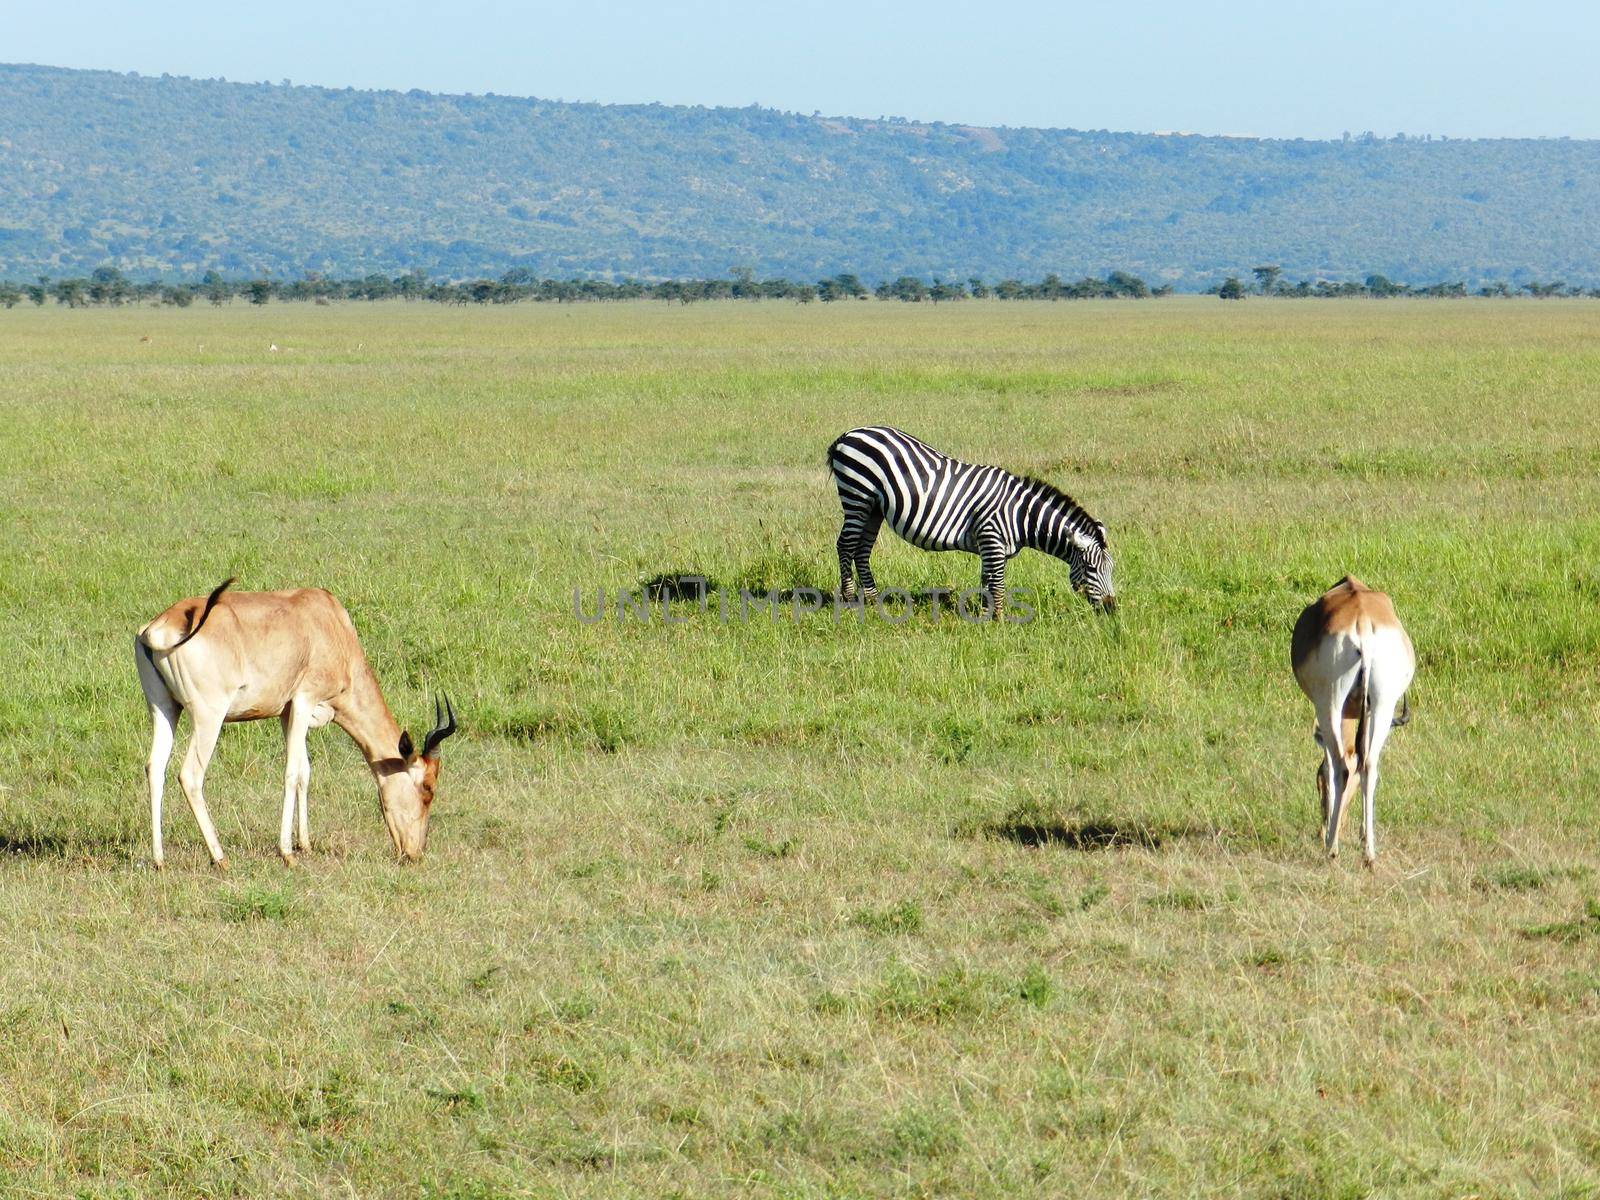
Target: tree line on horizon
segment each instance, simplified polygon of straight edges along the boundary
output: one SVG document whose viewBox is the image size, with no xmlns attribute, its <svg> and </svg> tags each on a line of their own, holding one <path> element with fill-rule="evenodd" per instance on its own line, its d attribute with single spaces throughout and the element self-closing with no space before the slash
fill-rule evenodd
<svg viewBox="0 0 1600 1200">
<path fill-rule="evenodd" d="M 56 279 L 41 275 L 31 282 L 0 281 L 0 308 L 51 303 L 71 308 L 149 304 L 187 308 L 198 301 L 222 306 L 241 299 L 250 303 L 418 300 L 459 305 L 534 302 L 566 303 L 641 300 L 689 303 L 714 300 L 786 300 L 802 303 L 873 299 L 936 303 L 967 300 L 1149 299 L 1172 294 L 1171 285 L 1149 286 L 1141 277 L 1120 270 L 1067 282 L 1054 272 L 1033 283 L 1009 278 L 992 284 L 978 277 L 949 281 L 904 275 L 869 286 L 855 273 L 840 273 L 808 284 L 783 278 L 756 279 L 750 270 L 735 268 L 728 278 L 605 281 L 596 279 L 542 279 L 518 267 L 490 280 L 433 281 L 420 269 L 395 276 L 371 274 L 361 278 L 335 279 L 312 273 L 293 281 L 265 277 L 230 279 L 213 270 L 196 282 L 136 281 L 113 266 L 102 266 L 87 276 Z M 1410 286 L 1373 273 L 1362 282 L 1315 280 L 1289 284 L 1275 265 L 1252 267 L 1253 285 L 1231 275 L 1204 293 L 1235 301 L 1252 295 L 1284 298 L 1497 297 L 1600 297 L 1600 290 L 1562 283 L 1487 284 L 1470 293 L 1464 281 Z"/>
<path fill-rule="evenodd" d="M 1247 285 L 1237 276 L 1231 276 L 1202 293 L 1234 301 L 1253 295 L 1289 298 L 1401 297 L 1440 298 L 1462 298 L 1472 295 L 1489 298 L 1525 295 L 1534 298 L 1600 298 L 1600 288 L 1568 284 L 1564 281 L 1543 282 L 1533 281 L 1517 285 L 1504 281 L 1491 281 L 1470 292 L 1465 281 L 1443 282 L 1427 285 L 1414 285 L 1391 280 L 1382 274 L 1368 274 L 1363 281 L 1300 280 L 1292 285 L 1283 279 L 1281 268 L 1275 265 L 1260 265 L 1251 269 L 1254 285 Z"/>
</svg>

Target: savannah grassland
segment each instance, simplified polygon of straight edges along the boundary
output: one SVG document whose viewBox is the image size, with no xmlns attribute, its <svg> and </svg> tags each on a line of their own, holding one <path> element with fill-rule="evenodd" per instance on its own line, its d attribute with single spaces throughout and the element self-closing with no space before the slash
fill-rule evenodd
<svg viewBox="0 0 1600 1200">
<path fill-rule="evenodd" d="M 1586 1196 L 1600 1191 L 1600 308 L 1587 302 L 1247 302 L 1180 299 L 1147 303 L 511 308 L 448 312 L 432 306 L 0 312 L 0 1193 L 21 1196 Z M 319 583 L 346 601 L 398 716 L 418 732 L 443 687 L 459 709 L 425 863 L 394 866 L 360 756 L 335 728 L 312 735 L 312 853 L 285 870 L 274 852 L 283 766 L 276 722 L 227 729 L 207 784 L 232 873 L 214 874 L 174 779 L 168 790 L 168 870 L 150 869 L 142 768 L 149 736 L 129 641 L 140 622 L 231 574 L 247 589 Z M 1102 620 L 1069 593 L 1064 565 L 1026 553 L 1012 567 L 1040 611 L 1031 625 L 787 620 L 579 623 L 573 588 L 623 590 L 662 573 L 698 571 L 722 586 L 833 587 L 837 507 L 822 452 L 840 430 L 876 420 L 901 424 L 942 448 L 1052 478 L 1110 526 L 1122 613 Z M 1310 712 L 1287 672 L 1288 629 L 1301 606 L 1348 570 L 1391 592 L 1420 652 L 1412 720 L 1384 755 L 1377 870 L 1363 872 L 1354 843 L 1331 867 L 1317 847 Z M 972 585 L 976 559 L 916 552 L 885 534 L 874 562 L 883 585 Z"/>
</svg>

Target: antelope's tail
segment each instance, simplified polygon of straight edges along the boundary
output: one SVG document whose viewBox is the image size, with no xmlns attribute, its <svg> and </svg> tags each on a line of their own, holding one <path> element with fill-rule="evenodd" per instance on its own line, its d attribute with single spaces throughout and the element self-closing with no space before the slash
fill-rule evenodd
<svg viewBox="0 0 1600 1200">
<path fill-rule="evenodd" d="M 1360 715 L 1356 735 L 1357 768 L 1364 779 L 1371 753 L 1372 733 L 1370 682 L 1370 661 L 1364 644 L 1361 648 L 1361 659 L 1358 678 L 1356 686 L 1360 696 Z"/>
<path fill-rule="evenodd" d="M 224 591 L 235 582 L 235 577 L 229 577 L 209 593 L 202 611 L 193 626 L 171 649 L 176 649 L 196 635 L 200 630 Z"/>
<path fill-rule="evenodd" d="M 196 617 L 194 608 L 187 611 L 192 623 L 184 632 L 169 644 L 163 644 L 176 632 L 170 620 L 159 619 L 146 626 L 139 634 L 140 642 L 150 649 L 166 654 L 176 650 L 200 631 L 224 592 L 236 581 L 230 577 L 211 591 Z"/>
<path fill-rule="evenodd" d="M 1409 703 L 1409 691 L 1401 695 L 1400 709 L 1391 722 L 1391 728 L 1398 728 L 1407 724 L 1411 718 L 1411 713 Z"/>
</svg>

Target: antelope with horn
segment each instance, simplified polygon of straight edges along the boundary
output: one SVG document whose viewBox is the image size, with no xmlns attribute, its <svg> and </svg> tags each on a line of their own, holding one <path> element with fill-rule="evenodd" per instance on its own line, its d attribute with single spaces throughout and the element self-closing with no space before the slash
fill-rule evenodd
<svg viewBox="0 0 1600 1200">
<path fill-rule="evenodd" d="M 1363 863 L 1371 868 L 1376 858 L 1375 800 L 1379 758 L 1390 730 L 1410 720 L 1408 706 L 1397 720 L 1394 714 L 1416 672 L 1414 649 L 1396 615 L 1390 598 L 1349 575 L 1301 612 L 1292 635 L 1291 662 L 1297 684 L 1316 708 L 1316 741 L 1325 758 L 1316 775 L 1323 820 L 1322 833 L 1329 856 L 1337 857 L 1340 830 L 1359 778 L 1363 809 Z"/>
<path fill-rule="evenodd" d="M 178 776 L 216 867 L 226 870 L 227 863 L 203 796 L 204 776 L 224 723 L 278 717 L 284 730 L 287 760 L 278 850 L 287 865 L 309 845 L 307 806 L 310 766 L 305 743 L 308 731 L 335 721 L 359 747 L 377 783 L 381 813 L 398 857 L 413 861 L 421 858 L 440 766 L 439 745 L 457 729 L 447 697 L 419 753 L 391 714 L 359 644 L 355 628 L 342 605 L 324 589 L 230 593 L 231 578 L 205 596 L 181 600 L 144 626 L 135 638 L 135 659 L 154 727 L 148 767 L 154 865 L 163 867 L 162 800 L 165 775 L 180 711 L 189 710 L 193 733 Z"/>
</svg>

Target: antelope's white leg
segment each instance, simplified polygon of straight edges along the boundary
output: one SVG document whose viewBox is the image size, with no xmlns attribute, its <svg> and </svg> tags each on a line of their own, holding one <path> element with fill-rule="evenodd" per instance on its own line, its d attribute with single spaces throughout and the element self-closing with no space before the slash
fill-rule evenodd
<svg viewBox="0 0 1600 1200">
<path fill-rule="evenodd" d="M 303 762 L 298 794 L 297 837 L 299 850 L 303 852 L 309 850 L 308 799 L 310 768 L 308 752 L 303 751 Z"/>
<path fill-rule="evenodd" d="M 299 810 L 303 829 L 305 820 L 303 804 L 309 777 L 309 764 L 306 749 L 306 737 L 309 726 L 309 712 L 297 699 L 286 708 L 281 718 L 286 744 L 285 792 L 280 829 L 279 850 L 284 862 L 292 865 L 296 853 L 293 838 L 295 815 Z"/>
<path fill-rule="evenodd" d="M 179 773 L 180 783 L 193 812 L 214 864 L 225 871 L 227 863 L 203 796 L 204 777 L 223 723 L 223 716 L 191 708 L 192 737 Z"/>
<path fill-rule="evenodd" d="M 1344 813 L 1344 805 L 1350 782 L 1346 765 L 1346 750 L 1342 742 L 1342 715 L 1348 693 L 1355 680 L 1353 670 L 1349 678 L 1337 680 L 1332 691 L 1322 696 L 1317 702 L 1317 731 L 1327 757 L 1328 775 L 1328 805 L 1324 831 L 1325 847 L 1330 857 L 1337 857 L 1339 832 Z"/>
<path fill-rule="evenodd" d="M 1319 733 L 1315 739 L 1316 744 L 1323 754 L 1323 763 L 1318 767 L 1316 779 L 1320 807 L 1321 823 L 1319 834 L 1326 841 L 1331 813 L 1331 805 L 1333 766 L 1333 755 L 1323 741 Z"/>
<path fill-rule="evenodd" d="M 151 806 L 153 863 L 159 869 L 164 866 L 164 852 L 162 835 L 162 805 L 166 770 L 173 747 L 177 720 L 181 710 L 157 673 L 142 644 L 135 638 L 135 655 L 142 689 L 146 695 L 152 720 L 152 743 L 147 762 L 146 774 Z"/>
<path fill-rule="evenodd" d="M 1371 724 L 1370 742 L 1362 772 L 1364 829 L 1363 858 L 1365 865 L 1372 866 L 1376 856 L 1375 796 L 1379 773 L 1379 758 L 1392 727 L 1393 715 L 1399 699 L 1398 695 L 1381 693 L 1368 713 Z"/>
<path fill-rule="evenodd" d="M 175 730 L 178 713 L 175 707 L 169 711 L 152 704 L 151 711 L 153 730 L 152 742 L 146 770 L 151 809 L 153 863 L 159 869 L 164 866 L 164 854 L 162 828 L 162 810 L 165 776 L 175 740 Z"/>
</svg>

